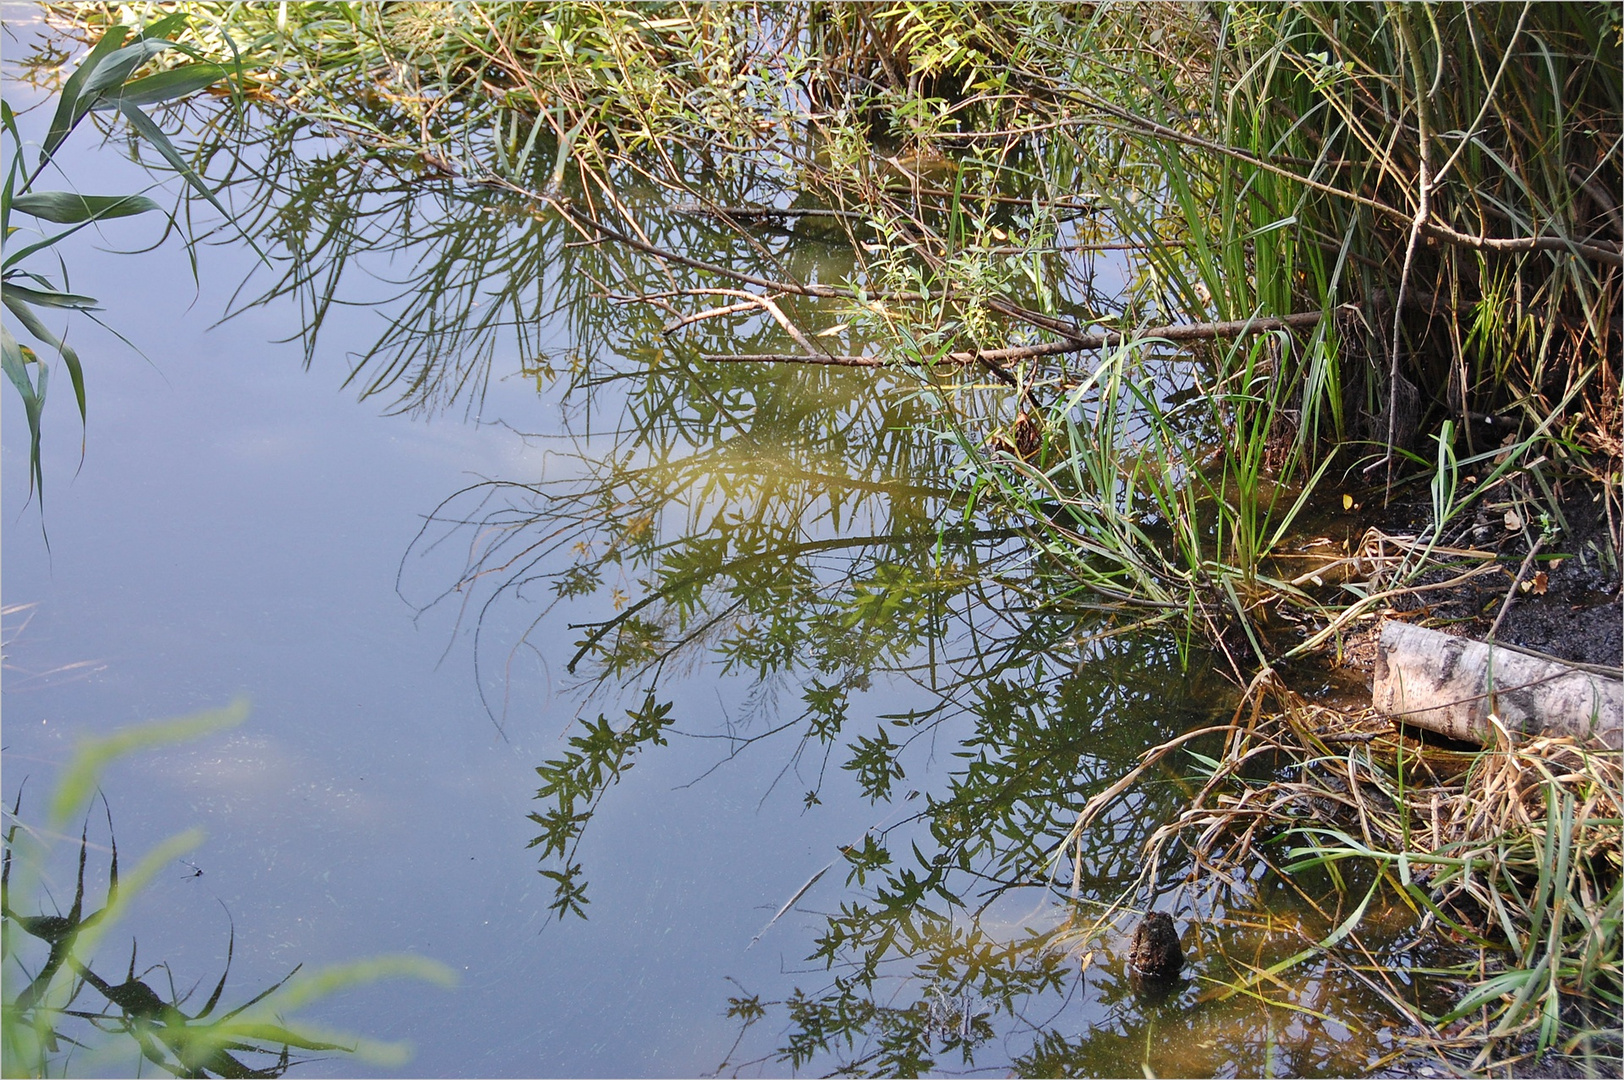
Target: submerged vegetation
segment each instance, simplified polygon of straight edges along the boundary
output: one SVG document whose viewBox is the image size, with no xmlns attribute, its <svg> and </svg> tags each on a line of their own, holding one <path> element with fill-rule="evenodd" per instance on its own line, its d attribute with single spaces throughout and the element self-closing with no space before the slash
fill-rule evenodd
<svg viewBox="0 0 1624 1080">
<path fill-rule="evenodd" d="M 832 982 L 784 1001 L 783 1061 L 894 1073 L 984 1062 L 994 1014 L 1070 993 L 1122 913 L 1154 905 L 1198 914 L 1200 1003 L 1259 1001 L 1285 1015 L 1280 1042 L 1238 1071 L 1371 1069 L 1423 1047 L 1481 1071 L 1551 1048 L 1616 1057 L 1621 901 L 1618 761 L 1566 743 L 1502 744 L 1444 765 L 1435 747 L 1315 713 L 1280 673 L 1287 661 L 1338 653 L 1371 617 L 1467 565 L 1563 556 L 1617 578 L 1624 531 L 1619 395 L 1624 93 L 1617 5 L 1012 5 L 904 2 L 892 4 L 190 4 L 182 43 L 199 56 L 240 55 L 240 92 L 269 117 L 264 152 L 234 160 L 224 120 L 185 163 L 271 252 L 272 278 L 244 284 L 238 306 L 297 297 L 309 358 L 348 278 L 384 266 L 399 310 L 350 380 L 404 410 L 479 409 L 499 358 L 539 384 L 563 383 L 585 430 L 634 436 L 613 454 L 572 446 L 553 477 L 473 484 L 435 511 L 416 551 L 466 535 L 467 565 L 426 592 L 484 617 L 498 602 L 597 605 L 567 669 L 635 694 L 626 721 L 588 720 L 541 772 L 536 847 L 560 914 L 588 912 L 582 841 L 600 800 L 674 724 L 660 679 L 703 653 L 764 683 L 798 677 L 795 715 L 727 736 L 730 749 L 788 730 L 817 804 L 833 765 L 892 815 L 840 853 L 861 899 L 844 902 L 815 948 Z M 1244 691 L 1222 709 L 1167 709 L 1149 725 L 1114 696 L 1137 678 L 1153 697 L 1190 701 L 1188 658 L 1206 649 Z M 863 727 L 847 706 L 877 673 L 916 679 L 937 703 Z M 1006 1057 L 1023 1073 L 1099 1071 L 1091 1053 L 1033 1022 L 1040 1033 Z M 1349 1059 L 1312 1048 L 1340 1042 L 1358 1008 L 1382 1010 L 1415 1041 L 1360 1041 Z M 944 790 L 910 787 L 911 756 L 945 734 L 958 745 Z M 1090 747 L 1103 738 L 1152 747 L 1131 777 L 1106 776 Z M 995 927 L 1030 889 L 1065 912 L 1040 929 Z M 146 17 L 142 4 L 63 10 L 93 31 Z M 1302 972 L 1360 989 L 1336 1011 L 1298 991 Z M 1102 961 L 1089 995 L 1124 997 L 1128 978 Z M 557 312 L 571 329 L 566 351 L 535 329 Z M 747 1028 L 770 1006 L 747 993 L 732 1004 Z M 1487 509 L 1508 523 L 1497 544 L 1480 543 Z M 541 645 L 522 630 L 501 667 Z"/>
</svg>

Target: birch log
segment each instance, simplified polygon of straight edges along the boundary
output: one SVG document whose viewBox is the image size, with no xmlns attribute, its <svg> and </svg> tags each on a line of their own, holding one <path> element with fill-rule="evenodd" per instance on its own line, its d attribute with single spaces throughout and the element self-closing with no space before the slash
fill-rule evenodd
<svg viewBox="0 0 1624 1080">
<path fill-rule="evenodd" d="M 1624 683 L 1557 663 L 1397 621 L 1389 621 L 1382 627 L 1375 666 L 1373 705 L 1379 711 L 1400 720 L 1462 740 L 1491 743 L 1491 713 L 1506 730 L 1536 736 L 1570 736 L 1618 750 L 1624 743 Z"/>
</svg>

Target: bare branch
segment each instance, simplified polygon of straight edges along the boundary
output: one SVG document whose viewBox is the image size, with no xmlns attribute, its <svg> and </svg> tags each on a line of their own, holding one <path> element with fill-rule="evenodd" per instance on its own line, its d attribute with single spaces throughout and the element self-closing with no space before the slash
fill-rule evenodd
<svg viewBox="0 0 1624 1080">
<path fill-rule="evenodd" d="M 980 363 L 1001 365 L 1030 359 L 1110 348 L 1131 340 L 1162 339 L 1179 343 L 1237 337 L 1287 328 L 1297 329 L 1316 325 L 1325 315 L 1320 312 L 1303 312 L 1280 317 L 1267 317 L 1221 322 L 1170 324 L 1133 331 L 1107 331 L 1084 334 L 1073 340 L 1002 349 L 950 352 L 934 359 L 938 363 L 963 364 Z M 880 357 L 840 355 L 809 357 L 796 354 L 702 354 L 702 359 L 714 362 L 807 363 L 838 366 L 875 368 L 886 366 L 888 361 Z"/>
</svg>

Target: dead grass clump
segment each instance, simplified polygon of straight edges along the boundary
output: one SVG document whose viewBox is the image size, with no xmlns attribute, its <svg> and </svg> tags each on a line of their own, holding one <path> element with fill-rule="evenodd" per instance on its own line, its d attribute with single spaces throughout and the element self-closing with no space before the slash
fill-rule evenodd
<svg viewBox="0 0 1624 1080">
<path fill-rule="evenodd" d="M 1329 952 L 1345 954 L 1413 1022 L 1427 1046 L 1477 1070 L 1500 1067 L 1551 1050 L 1573 1054 L 1618 1028 L 1616 1021 L 1592 1025 L 1579 1018 L 1599 1010 L 1616 1018 L 1621 1002 L 1621 791 L 1624 787 L 1624 757 L 1561 738 L 1521 740 L 1502 732 L 1496 745 L 1465 753 L 1418 741 L 1372 713 L 1350 717 L 1305 701 L 1265 676 L 1257 682 L 1208 778 L 1184 812 L 1152 836 L 1149 875 L 1175 840 L 1193 856 L 1190 875 L 1243 891 L 1261 863 L 1289 882 L 1312 870 L 1371 882 L 1363 901 L 1295 961 Z M 1416 964 L 1416 956 L 1378 955 L 1359 941 L 1360 924 L 1376 893 L 1384 888 L 1412 910 L 1418 925 L 1405 954 L 1425 944 L 1433 967 Z M 1434 1015 L 1417 1008 L 1401 988 L 1420 972 L 1439 985 L 1465 987 L 1448 1012 Z"/>
</svg>

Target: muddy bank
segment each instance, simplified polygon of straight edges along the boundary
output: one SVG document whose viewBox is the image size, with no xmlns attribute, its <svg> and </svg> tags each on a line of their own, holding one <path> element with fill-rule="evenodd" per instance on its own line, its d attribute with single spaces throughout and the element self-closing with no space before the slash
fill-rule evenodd
<svg viewBox="0 0 1624 1080">
<path fill-rule="evenodd" d="M 1540 541 L 1540 525 L 1523 521 L 1516 511 L 1480 505 L 1449 539 L 1451 545 L 1494 555 L 1495 569 L 1449 588 L 1396 596 L 1389 612 L 1407 620 L 1474 640 L 1485 640 L 1493 633 L 1495 641 L 1565 661 L 1617 670 L 1624 666 L 1624 601 L 1614 547 L 1608 541 L 1608 524 L 1600 501 L 1574 496 L 1561 505 L 1566 527 Z M 1385 531 L 1415 534 L 1424 529 L 1431 507 L 1413 498 L 1394 502 L 1374 524 Z M 1344 663 L 1369 677 L 1380 619 L 1366 621 L 1345 643 Z M 1421 576 L 1416 584 L 1435 585 L 1456 576 L 1459 571 L 1438 567 Z M 1540 545 L 1531 560 L 1528 556 L 1534 542 Z"/>
</svg>

